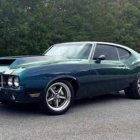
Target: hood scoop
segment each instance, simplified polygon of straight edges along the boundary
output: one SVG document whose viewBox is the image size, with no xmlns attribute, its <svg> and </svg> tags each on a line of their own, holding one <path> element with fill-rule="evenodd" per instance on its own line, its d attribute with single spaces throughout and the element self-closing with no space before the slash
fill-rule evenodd
<svg viewBox="0 0 140 140">
<path fill-rule="evenodd" d="M 63 57 L 59 57 L 45 56 L 36 56 L 34 57 L 29 57 L 17 58 L 10 66 L 10 68 L 17 68 L 21 66 L 30 65 L 31 64 L 32 65 L 36 65 L 38 63 L 46 63 L 50 62 L 50 63 L 55 61 L 64 60 L 64 58 Z"/>
<path fill-rule="evenodd" d="M 6 59 L 2 58 L 4 59 L 0 59 L 0 66 L 8 66 L 12 64 L 16 59 Z"/>
<path fill-rule="evenodd" d="M 36 66 L 37 65 L 47 63 L 45 64 L 58 63 L 56 62 L 67 60 L 66 58 L 59 56 L 55 57 L 57 56 L 23 56 L 19 57 L 1 57 L 0 60 L 0 66 L 5 66 L 10 68 L 13 69 L 20 67 L 32 66 Z"/>
</svg>

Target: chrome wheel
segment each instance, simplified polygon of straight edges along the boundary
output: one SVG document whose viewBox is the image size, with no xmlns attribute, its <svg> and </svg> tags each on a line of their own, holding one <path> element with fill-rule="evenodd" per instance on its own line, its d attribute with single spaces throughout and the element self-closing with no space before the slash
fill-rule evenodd
<svg viewBox="0 0 140 140">
<path fill-rule="evenodd" d="M 125 91 L 126 96 L 132 99 L 140 99 L 140 74 L 138 74 L 136 78 L 133 82 L 133 83 L 130 84 L 129 87 L 126 88 Z"/>
<path fill-rule="evenodd" d="M 54 110 L 55 111 L 62 111 L 67 108 L 70 103 L 71 97 L 71 92 L 69 88 L 66 84 L 61 82 L 58 82 L 53 84 L 48 88 L 46 96 L 46 102 L 50 109 Z"/>
<path fill-rule="evenodd" d="M 140 95 L 140 78 L 139 76 L 137 83 L 138 92 Z"/>
</svg>

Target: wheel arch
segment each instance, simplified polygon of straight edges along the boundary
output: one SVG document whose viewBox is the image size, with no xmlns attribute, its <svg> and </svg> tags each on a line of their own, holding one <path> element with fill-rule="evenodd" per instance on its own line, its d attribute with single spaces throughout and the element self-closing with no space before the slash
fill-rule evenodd
<svg viewBox="0 0 140 140">
<path fill-rule="evenodd" d="M 50 82 L 48 82 L 45 88 L 45 92 L 49 86 L 50 85 L 55 82 L 61 80 L 65 80 L 69 82 L 72 86 L 74 88 L 75 96 L 80 86 L 80 84 L 76 78 L 72 76 L 60 76 L 58 77 L 53 78 Z"/>
</svg>

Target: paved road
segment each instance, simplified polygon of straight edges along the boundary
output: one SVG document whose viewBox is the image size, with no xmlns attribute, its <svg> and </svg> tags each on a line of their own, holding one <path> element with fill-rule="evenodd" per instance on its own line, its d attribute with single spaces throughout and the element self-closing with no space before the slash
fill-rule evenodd
<svg viewBox="0 0 140 140">
<path fill-rule="evenodd" d="M 96 98 L 79 101 L 77 101 L 70 111 L 67 114 L 59 116 L 48 116 L 42 115 L 37 107 L 32 105 L 16 105 L 8 106 L 0 105 L 0 140 L 140 140 L 140 100 L 132 100 L 128 99 L 123 95 L 109 95 L 107 96 L 103 96 Z"/>
</svg>

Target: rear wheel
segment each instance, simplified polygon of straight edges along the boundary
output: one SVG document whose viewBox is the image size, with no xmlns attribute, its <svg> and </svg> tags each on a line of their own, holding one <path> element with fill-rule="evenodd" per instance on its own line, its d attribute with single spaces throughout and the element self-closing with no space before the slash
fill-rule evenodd
<svg viewBox="0 0 140 140">
<path fill-rule="evenodd" d="M 8 101 L 1 101 L 1 104 L 5 105 L 10 104 Z"/>
<path fill-rule="evenodd" d="M 127 97 L 134 99 L 140 99 L 140 75 L 138 75 L 136 79 L 129 87 L 125 89 L 125 93 Z"/>
<path fill-rule="evenodd" d="M 64 114 L 70 107 L 72 105 L 74 98 L 74 91 L 72 86 L 68 81 L 62 80 L 61 81 L 57 81 L 53 83 L 48 87 L 40 104 L 41 106 L 42 111 L 47 114 L 56 115 Z"/>
</svg>

